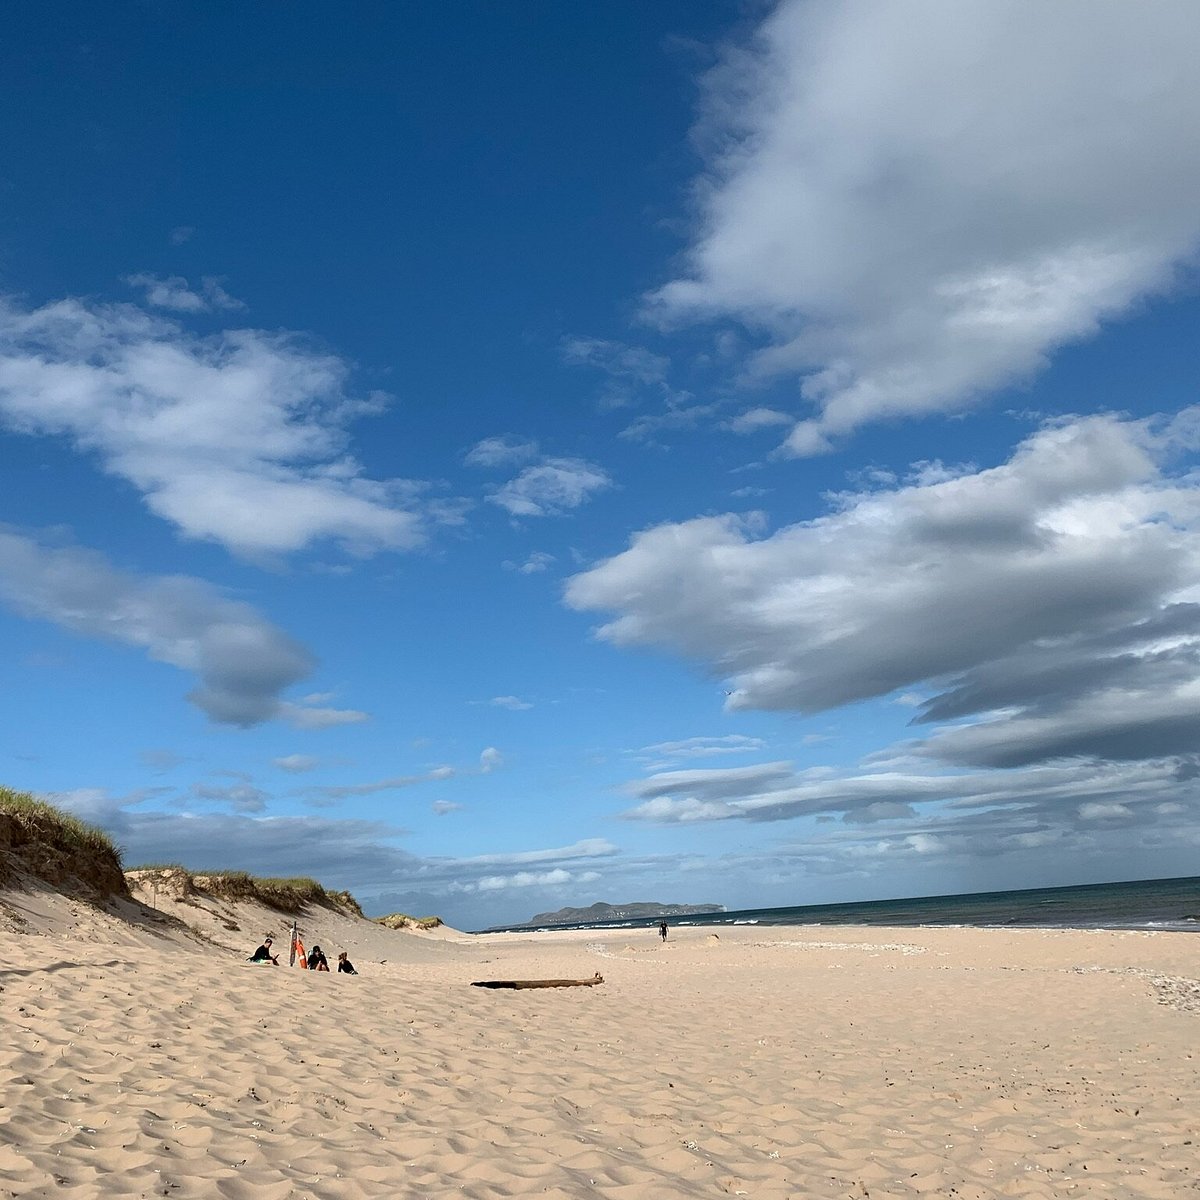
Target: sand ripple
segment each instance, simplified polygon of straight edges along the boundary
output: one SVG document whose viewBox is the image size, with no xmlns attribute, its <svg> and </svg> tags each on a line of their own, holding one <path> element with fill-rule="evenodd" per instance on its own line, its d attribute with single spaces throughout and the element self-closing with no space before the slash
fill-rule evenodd
<svg viewBox="0 0 1200 1200">
<path fill-rule="evenodd" d="M 1180 1197 L 1196 1191 L 1196 1016 L 1187 1002 L 1200 971 L 1200 938 L 1165 934 L 1157 942 L 1022 932 L 906 931 L 903 943 L 819 939 L 783 929 L 775 940 L 761 930 L 707 944 L 701 933 L 611 956 L 603 988 L 539 992 L 482 992 L 467 985 L 486 970 L 517 977 L 591 975 L 587 960 L 608 950 L 579 937 L 481 942 L 437 960 L 362 964 L 356 979 L 259 968 L 174 947 L 122 946 L 102 963 L 71 960 L 53 939 L 28 939 L 5 949 L 29 968 L 0 974 L 8 1033 L 0 1052 L 0 1196 L 363 1200 L 383 1196 L 550 1197 L 954 1197 Z"/>
</svg>

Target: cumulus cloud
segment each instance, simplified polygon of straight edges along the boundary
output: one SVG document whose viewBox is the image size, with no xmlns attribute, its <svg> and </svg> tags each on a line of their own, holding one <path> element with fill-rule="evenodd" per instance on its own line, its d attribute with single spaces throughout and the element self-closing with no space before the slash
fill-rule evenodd
<svg viewBox="0 0 1200 1200">
<path fill-rule="evenodd" d="M 749 369 L 761 375 L 796 374 L 817 417 L 797 423 L 786 445 L 796 455 L 822 451 L 831 439 L 879 418 L 958 409 L 988 391 L 1032 375 L 1057 347 L 1089 336 L 1144 297 L 1167 291 L 1200 242 L 1200 80 L 1192 61 L 1200 15 L 1189 0 L 1167 0 L 1152 9 L 1084 0 L 891 4 L 877 0 L 831 5 L 782 0 L 746 44 L 731 47 L 708 77 L 696 141 L 706 163 L 695 189 L 696 221 L 683 272 L 649 297 L 650 313 L 665 323 L 730 318 L 753 330 L 760 342 Z"/>
<path fill-rule="evenodd" d="M 228 294 L 219 280 L 213 277 L 203 277 L 199 289 L 193 289 L 186 278 L 179 276 L 159 277 L 144 272 L 125 277 L 125 283 L 144 292 L 146 305 L 181 312 L 193 313 L 216 310 L 235 310 L 245 308 L 244 303 Z"/>
<path fill-rule="evenodd" d="M 310 652 L 271 624 L 249 605 L 231 600 L 205 581 L 183 576 L 136 576 L 116 570 L 100 554 L 77 547 L 49 547 L 0 525 L 0 599 L 23 617 L 49 621 L 80 635 L 137 647 L 151 658 L 197 675 L 198 686 L 186 697 L 215 722 L 248 727 L 276 717 L 294 720 L 307 709 L 281 699 L 281 693 L 310 674 L 315 664 Z"/>
<path fill-rule="evenodd" d="M 525 701 L 516 696 L 510 695 L 494 696 L 488 703 L 492 706 L 507 709 L 511 711 L 524 711 L 532 708 L 534 706 L 529 702 Z"/>
<path fill-rule="evenodd" d="M 294 336 L 251 329 L 227 330 L 211 337 L 196 337 L 174 322 L 129 305 L 103 305 L 68 299 L 29 310 L 10 300 L 0 301 L 0 425 L 20 434 L 63 437 L 83 453 L 95 456 L 105 471 L 134 485 L 152 512 L 176 526 L 186 537 L 218 542 L 237 554 L 250 556 L 296 551 L 320 541 L 334 541 L 352 553 L 410 549 L 424 541 L 426 520 L 437 516 L 420 505 L 421 485 L 406 480 L 369 480 L 345 449 L 350 421 L 380 408 L 381 398 L 355 399 L 348 391 L 349 366 L 339 358 L 313 349 Z"/>
<path fill-rule="evenodd" d="M 733 682 L 728 707 L 814 712 L 923 685 L 928 692 L 917 722 L 952 722 L 907 749 L 957 765 L 1011 765 L 1076 754 L 1131 759 L 1190 751 L 1200 731 L 1200 486 L 1193 475 L 1172 476 L 1164 465 L 1177 448 L 1193 444 L 1196 413 L 1188 410 L 1166 424 L 1099 416 L 1048 427 L 1033 435 L 999 468 L 966 473 L 935 470 L 922 475 L 935 481 L 838 496 L 834 512 L 762 537 L 743 518 L 724 516 L 659 526 L 635 537 L 629 550 L 569 580 L 565 599 L 576 608 L 617 613 L 599 635 L 620 646 L 652 646 L 674 650 Z"/>
<path fill-rule="evenodd" d="M 496 747 L 487 747 L 481 752 L 479 770 L 481 774 L 488 774 L 503 765 L 503 755 Z"/>
<path fill-rule="evenodd" d="M 517 517 L 539 517 L 564 515 L 589 500 L 596 494 L 613 486 L 611 478 L 601 467 L 578 458 L 562 457 L 547 457 L 525 469 L 517 476 L 489 495 L 490 501 Z"/>
</svg>

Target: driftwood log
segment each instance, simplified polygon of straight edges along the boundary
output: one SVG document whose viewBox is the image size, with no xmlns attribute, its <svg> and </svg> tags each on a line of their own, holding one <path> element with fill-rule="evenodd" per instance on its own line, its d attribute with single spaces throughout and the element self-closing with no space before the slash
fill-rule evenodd
<svg viewBox="0 0 1200 1200">
<path fill-rule="evenodd" d="M 522 989 L 576 987 L 591 987 L 603 983 L 603 978 L 598 971 L 591 979 L 507 980 L 474 981 L 470 986 L 498 989 Z"/>
</svg>

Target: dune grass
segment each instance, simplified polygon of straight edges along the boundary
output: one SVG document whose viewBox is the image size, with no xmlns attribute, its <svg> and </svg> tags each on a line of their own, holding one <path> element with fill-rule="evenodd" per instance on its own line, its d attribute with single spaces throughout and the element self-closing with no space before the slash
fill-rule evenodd
<svg viewBox="0 0 1200 1200">
<path fill-rule="evenodd" d="M 41 843 L 66 852 L 112 856 L 120 866 L 122 851 L 106 832 L 26 792 L 20 792 L 0 785 L 0 816 L 8 817 L 14 825 L 17 836 L 10 839 L 12 845 L 24 841 Z"/>
<path fill-rule="evenodd" d="M 195 890 L 231 900 L 255 900 L 284 913 L 295 914 L 305 906 L 312 904 L 349 911 L 352 915 L 363 916 L 362 909 L 349 891 L 330 891 L 312 877 L 259 877 L 242 870 L 217 869 L 213 870 L 191 870 L 177 863 L 145 864 L 131 870 L 138 872 L 182 872 Z"/>
<path fill-rule="evenodd" d="M 106 832 L 31 794 L 0 786 L 0 881 L 6 884 L 32 878 L 72 891 L 90 902 L 128 894 L 122 868 L 122 850 Z"/>
<path fill-rule="evenodd" d="M 402 913 L 394 913 L 384 916 L 374 918 L 375 922 L 392 929 L 400 929 L 412 927 L 423 930 L 435 929 L 444 923 L 439 916 L 430 916 L 418 918 Z"/>
</svg>

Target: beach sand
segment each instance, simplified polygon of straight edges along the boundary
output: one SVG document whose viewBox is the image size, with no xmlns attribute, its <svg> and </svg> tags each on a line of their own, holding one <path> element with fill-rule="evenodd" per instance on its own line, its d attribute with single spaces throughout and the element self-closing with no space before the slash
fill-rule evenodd
<svg viewBox="0 0 1200 1200">
<path fill-rule="evenodd" d="M 361 974 L 354 978 L 244 962 L 266 928 L 282 934 L 288 920 L 266 912 L 224 914 L 233 951 L 191 938 L 172 923 L 131 925 L 61 897 L 13 895 L 10 924 L 31 931 L 0 933 L 0 998 L 7 1027 L 0 1058 L 0 1196 L 276 1199 L 308 1197 L 849 1197 L 1199 1197 L 1200 938 L 1184 934 L 795 927 L 675 928 L 664 946 L 652 929 L 474 936 L 399 932 L 329 914 L 304 914 L 305 940 L 350 953 Z M 594 988 L 496 991 L 469 987 L 475 979 L 591 977 L 598 969 L 605 981 Z"/>
</svg>

